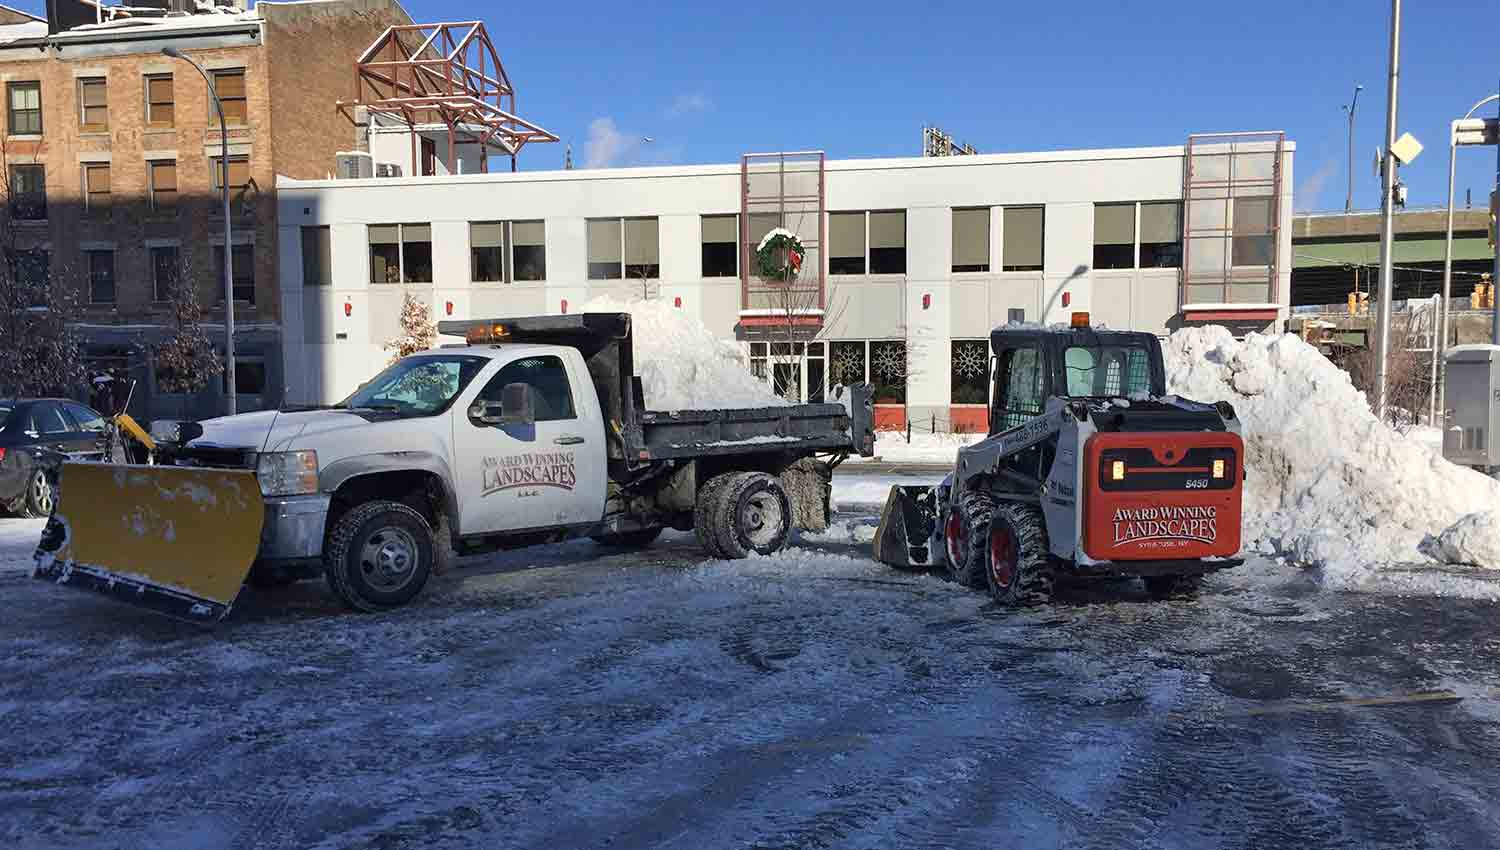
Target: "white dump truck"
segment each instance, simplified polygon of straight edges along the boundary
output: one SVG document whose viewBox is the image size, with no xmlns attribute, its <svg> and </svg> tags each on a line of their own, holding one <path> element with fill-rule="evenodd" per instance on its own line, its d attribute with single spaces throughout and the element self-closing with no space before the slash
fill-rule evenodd
<svg viewBox="0 0 1500 850">
<path fill-rule="evenodd" d="M 664 528 L 693 529 L 703 548 L 713 557 L 735 558 L 782 549 L 792 527 L 822 528 L 828 520 L 831 470 L 847 456 L 873 451 L 873 418 L 868 387 L 835 388 L 831 403 L 657 412 L 646 410 L 634 370 L 630 315 L 610 313 L 440 323 L 440 332 L 468 341 L 408 356 L 385 369 L 339 404 L 321 408 L 258 412 L 182 425 L 175 439 L 159 443 L 157 466 L 65 464 L 60 472 L 59 500 L 37 551 L 36 577 L 89 589 L 191 621 L 214 621 L 225 616 L 243 584 L 278 584 L 321 573 L 348 606 L 369 612 L 411 601 L 451 556 L 587 536 L 607 546 L 648 546 Z"/>
</svg>

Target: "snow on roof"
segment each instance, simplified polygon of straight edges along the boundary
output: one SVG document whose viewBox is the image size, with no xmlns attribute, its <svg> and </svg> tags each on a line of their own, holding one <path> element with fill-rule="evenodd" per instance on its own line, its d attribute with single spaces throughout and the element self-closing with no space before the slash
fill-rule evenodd
<svg viewBox="0 0 1500 850">
<path fill-rule="evenodd" d="M 4 44 L 25 39 L 45 37 L 48 31 L 48 24 L 43 21 L 29 21 L 18 24 L 0 25 L 0 44 Z"/>
</svg>

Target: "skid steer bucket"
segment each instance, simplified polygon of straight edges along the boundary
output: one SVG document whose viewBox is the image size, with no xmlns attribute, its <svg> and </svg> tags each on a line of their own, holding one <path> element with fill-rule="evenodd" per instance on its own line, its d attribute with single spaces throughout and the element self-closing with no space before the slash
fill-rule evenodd
<svg viewBox="0 0 1500 850">
<path fill-rule="evenodd" d="M 61 469 L 58 500 L 37 550 L 34 577 L 86 589 L 181 619 L 197 622 L 214 622 L 226 615 L 256 557 L 265 510 L 254 473 L 242 470 L 65 463 Z"/>
<path fill-rule="evenodd" d="M 935 525 L 937 491 L 932 487 L 894 485 L 891 489 L 880 520 L 873 546 L 875 559 L 892 566 L 909 569 L 928 565 L 933 562 L 930 541 Z"/>
</svg>

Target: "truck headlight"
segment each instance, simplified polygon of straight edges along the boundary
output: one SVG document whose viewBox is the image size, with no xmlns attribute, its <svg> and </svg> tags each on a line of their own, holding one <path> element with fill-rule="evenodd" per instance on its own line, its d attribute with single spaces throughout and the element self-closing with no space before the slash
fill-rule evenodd
<svg viewBox="0 0 1500 850">
<path fill-rule="evenodd" d="M 310 450 L 300 451 L 265 453 L 260 454 L 257 463 L 256 474 L 263 496 L 303 495 L 318 492 L 318 467 L 316 451 Z"/>
</svg>

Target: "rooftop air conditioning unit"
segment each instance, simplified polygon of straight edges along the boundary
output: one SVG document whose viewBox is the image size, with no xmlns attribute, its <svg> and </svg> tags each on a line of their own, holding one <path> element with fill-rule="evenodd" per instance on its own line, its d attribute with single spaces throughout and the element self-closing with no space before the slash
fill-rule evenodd
<svg viewBox="0 0 1500 850">
<path fill-rule="evenodd" d="M 375 171 L 376 177 L 384 178 L 391 177 L 402 177 L 402 170 L 400 165 L 395 163 L 378 163 L 375 167 Z"/>
<path fill-rule="evenodd" d="M 374 176 L 373 161 L 371 156 L 368 152 L 356 151 L 336 152 L 337 179 L 366 179 Z"/>
</svg>

